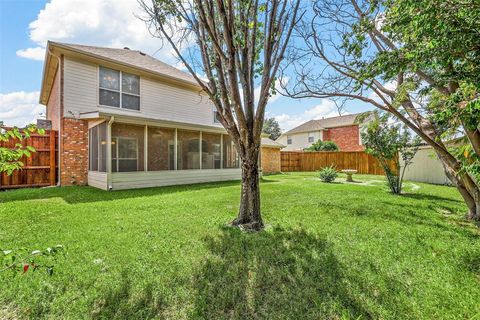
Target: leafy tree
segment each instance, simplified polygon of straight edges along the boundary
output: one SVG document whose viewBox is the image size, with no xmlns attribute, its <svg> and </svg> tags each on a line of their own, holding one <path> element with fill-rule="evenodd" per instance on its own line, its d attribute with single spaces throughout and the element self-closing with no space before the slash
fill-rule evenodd
<svg viewBox="0 0 480 320">
<path fill-rule="evenodd" d="M 389 124 L 390 115 L 386 113 L 382 115 L 375 112 L 375 119 L 369 122 L 361 134 L 363 143 L 366 148 L 366 152 L 378 159 L 386 174 L 388 185 L 392 193 L 397 194 L 401 194 L 404 174 L 407 167 L 411 164 L 420 144 L 419 138 L 412 139 L 411 132 L 405 127 L 401 128 L 399 125 Z M 399 157 L 401 157 L 404 163 L 403 168 L 400 164 Z"/>
<path fill-rule="evenodd" d="M 468 218 L 480 220 L 480 131 L 479 74 L 480 64 L 479 53 L 480 5 L 477 0 L 454 1 L 408 0 L 318 0 L 313 2 L 311 14 L 296 30 L 296 35 L 307 45 L 296 50 L 282 69 L 285 73 L 292 69 L 297 78 L 293 85 L 282 84 L 285 93 L 296 98 L 310 97 L 340 99 L 356 99 L 370 104 L 393 115 L 433 148 L 442 163 L 445 172 L 462 196 L 468 208 Z M 448 143 L 459 135 L 464 136 L 463 144 L 454 148 Z"/>
<path fill-rule="evenodd" d="M 35 148 L 31 146 L 26 146 L 22 144 L 22 141 L 29 138 L 31 134 L 37 132 L 40 134 L 44 134 L 44 129 L 39 129 L 34 125 L 30 125 L 22 130 L 16 127 L 9 129 L 4 129 L 0 126 L 0 142 L 7 143 L 14 142 L 14 148 L 4 147 L 0 147 L 0 173 L 5 172 L 10 176 L 13 172 L 13 171 L 21 169 L 25 164 L 21 161 L 22 157 L 30 157 L 32 152 L 35 152 Z"/>
<path fill-rule="evenodd" d="M 317 140 L 317 141 L 313 143 L 310 147 L 304 149 L 304 151 L 312 152 L 319 151 L 338 151 L 339 149 L 337 145 L 332 141 L 327 141 Z"/>
<path fill-rule="evenodd" d="M 285 1 L 277 0 L 258 1 L 254 0 L 230 1 L 200 0 L 186 1 L 154 0 L 148 3 L 142 0 L 141 4 L 148 17 L 146 21 L 150 24 L 152 33 L 170 45 L 173 51 L 215 106 L 218 113 L 219 120 L 233 141 L 240 157 L 242 173 L 241 201 L 238 215 L 232 224 L 241 228 L 254 231 L 262 229 L 264 225 L 261 217 L 258 160 L 266 105 L 274 89 L 280 64 L 284 57 L 294 27 L 302 17 L 299 8 L 300 0 Z M 259 91 L 258 98 L 254 93 Z M 208 81 L 202 80 L 203 75 Z"/>
<path fill-rule="evenodd" d="M 268 134 L 270 139 L 275 140 L 281 135 L 281 129 L 278 122 L 274 117 L 265 119 L 262 132 Z"/>
</svg>

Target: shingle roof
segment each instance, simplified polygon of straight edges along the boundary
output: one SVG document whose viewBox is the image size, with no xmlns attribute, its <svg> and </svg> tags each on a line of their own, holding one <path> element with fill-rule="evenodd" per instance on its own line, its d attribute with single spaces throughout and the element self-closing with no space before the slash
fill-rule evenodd
<svg viewBox="0 0 480 320">
<path fill-rule="evenodd" d="M 271 138 L 265 137 L 261 137 L 261 146 L 276 148 L 282 148 L 286 147 L 284 145 L 270 139 Z"/>
<path fill-rule="evenodd" d="M 361 113 L 353 114 L 348 115 L 340 116 L 308 121 L 288 131 L 283 134 L 289 134 L 321 130 L 335 127 L 344 126 L 355 124 L 356 119 Z"/>
<path fill-rule="evenodd" d="M 149 55 L 137 50 L 112 48 L 63 43 L 58 43 L 52 42 L 53 45 L 58 45 L 98 57 L 116 61 L 130 66 L 159 74 L 167 77 L 172 78 L 193 84 L 198 85 L 195 79 L 191 75 L 161 61 Z"/>
</svg>

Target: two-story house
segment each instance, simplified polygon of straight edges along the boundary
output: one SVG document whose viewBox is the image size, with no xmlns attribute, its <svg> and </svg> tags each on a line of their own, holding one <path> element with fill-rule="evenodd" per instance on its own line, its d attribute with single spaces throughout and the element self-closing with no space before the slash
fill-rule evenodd
<svg viewBox="0 0 480 320">
<path fill-rule="evenodd" d="M 128 49 L 117 49 L 49 42 L 45 59 L 40 101 L 47 106 L 47 120 L 51 121 L 52 129 L 58 130 L 59 170 L 58 179 L 60 185 L 85 184 L 108 190 L 240 179 L 239 158 L 232 141 L 216 118 L 214 106 L 191 76 L 142 52 Z M 268 146 L 269 150 L 282 147 L 280 144 L 270 141 Z"/>
<path fill-rule="evenodd" d="M 319 140 L 326 141 L 332 141 L 336 143 L 340 151 L 360 151 L 364 150 L 361 140 L 360 127 L 356 120 L 359 114 L 348 115 L 312 120 L 306 122 L 282 134 L 276 141 L 285 146 L 284 151 L 300 151 L 310 146 L 315 142 Z"/>
</svg>

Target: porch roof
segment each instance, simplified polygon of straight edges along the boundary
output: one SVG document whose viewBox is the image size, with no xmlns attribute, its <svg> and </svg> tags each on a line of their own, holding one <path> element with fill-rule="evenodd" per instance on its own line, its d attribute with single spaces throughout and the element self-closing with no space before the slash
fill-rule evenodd
<svg viewBox="0 0 480 320">
<path fill-rule="evenodd" d="M 222 127 L 214 126 L 209 126 L 197 124 L 181 122 L 170 120 L 163 120 L 153 119 L 149 117 L 145 117 L 140 115 L 136 116 L 124 115 L 120 115 L 112 112 L 94 111 L 92 112 L 80 113 L 79 118 L 85 120 L 112 119 L 113 116 L 113 122 L 118 122 L 131 124 L 156 126 L 189 130 L 199 130 L 208 132 L 221 133 L 226 134 L 226 130 Z"/>
</svg>

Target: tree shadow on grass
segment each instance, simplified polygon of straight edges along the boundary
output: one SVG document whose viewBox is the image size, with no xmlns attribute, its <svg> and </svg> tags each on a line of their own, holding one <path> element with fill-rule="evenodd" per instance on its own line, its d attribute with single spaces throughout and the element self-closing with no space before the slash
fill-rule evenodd
<svg viewBox="0 0 480 320">
<path fill-rule="evenodd" d="M 386 292 L 373 292 L 374 283 L 368 283 L 359 276 L 345 268 L 336 258 L 331 244 L 323 238 L 308 233 L 301 229 L 289 229 L 275 228 L 255 234 L 246 234 L 236 229 L 225 227 L 219 237 L 209 237 L 205 239 L 206 246 L 211 253 L 204 261 L 202 267 L 193 278 L 196 293 L 194 318 L 205 319 L 329 319 L 348 318 L 363 319 L 380 317 L 376 313 L 383 308 L 370 310 L 365 301 L 374 299 L 374 303 L 395 305 L 394 313 L 407 315 L 411 313 L 409 308 L 397 301 L 396 295 L 403 289 L 396 279 L 383 278 L 387 286 Z"/>
<path fill-rule="evenodd" d="M 401 195 L 401 197 L 414 199 L 419 200 L 424 200 L 437 202 L 438 201 L 443 201 L 455 203 L 462 203 L 462 201 L 461 200 L 443 197 L 438 196 L 429 194 L 421 193 L 405 193 Z"/>
<path fill-rule="evenodd" d="M 153 285 L 149 284 L 140 290 L 135 291 L 131 280 L 125 271 L 121 276 L 121 281 L 119 286 L 110 289 L 100 300 L 96 301 L 92 308 L 90 316 L 93 319 L 151 319 L 155 318 L 163 313 L 166 307 L 165 301 L 154 292 Z"/>
<path fill-rule="evenodd" d="M 166 194 L 196 191 L 215 188 L 235 186 L 241 186 L 238 180 L 233 181 L 215 182 L 195 184 L 137 189 L 110 191 L 106 191 L 87 186 L 65 187 L 58 188 L 53 187 L 38 189 L 28 188 L 30 189 L 11 190 L 0 193 L 0 204 L 10 202 L 17 201 L 61 198 L 66 202 L 70 204 L 95 202 L 102 201 L 112 201 L 131 198 L 155 196 Z"/>
</svg>

